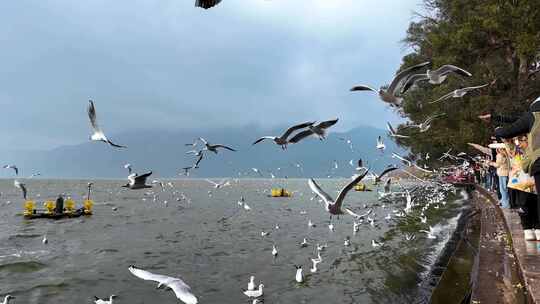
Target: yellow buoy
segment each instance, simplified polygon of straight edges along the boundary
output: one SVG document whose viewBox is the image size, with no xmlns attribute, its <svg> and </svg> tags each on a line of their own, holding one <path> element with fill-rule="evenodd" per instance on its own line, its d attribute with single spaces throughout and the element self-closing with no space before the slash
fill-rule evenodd
<svg viewBox="0 0 540 304">
<path fill-rule="evenodd" d="M 90 214 L 92 213 L 93 201 L 91 200 L 85 200 L 83 204 L 84 209 L 84 213 L 86 214 Z"/>
<path fill-rule="evenodd" d="M 26 201 L 24 205 L 24 215 L 30 215 L 34 213 L 35 207 L 35 202 L 30 200 L 28 201 Z"/>
<path fill-rule="evenodd" d="M 55 206 L 55 202 L 51 201 L 45 201 L 44 203 L 47 215 L 48 214 L 52 214 L 54 212 Z"/>
<path fill-rule="evenodd" d="M 357 191 L 365 191 L 366 189 L 366 185 L 362 183 L 357 183 L 359 184 L 356 184 L 354 188 L 356 192 Z"/>
<path fill-rule="evenodd" d="M 66 211 L 66 212 L 70 213 L 74 212 L 75 208 L 75 202 L 71 199 L 67 199 L 64 204 Z"/>
<path fill-rule="evenodd" d="M 275 188 L 271 190 L 271 196 L 274 197 L 291 197 L 291 193 L 285 189 L 281 188 Z"/>
</svg>

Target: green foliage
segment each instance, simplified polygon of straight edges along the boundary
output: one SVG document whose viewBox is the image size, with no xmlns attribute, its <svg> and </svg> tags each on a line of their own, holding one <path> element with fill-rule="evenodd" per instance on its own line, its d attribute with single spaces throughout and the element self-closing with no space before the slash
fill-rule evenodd
<svg viewBox="0 0 540 304">
<path fill-rule="evenodd" d="M 435 120 L 430 130 L 421 134 L 415 129 L 402 125 L 398 127 L 399 132 L 412 137 L 398 140 L 398 144 L 410 149 L 412 156 L 428 152 L 435 158 L 452 147 L 453 151 L 470 151 L 467 142 L 487 144 L 494 128 L 477 119 L 478 115 L 489 112 L 502 113 L 520 113 L 526 111 L 530 102 L 540 95 L 540 75 L 529 80 L 529 71 L 540 58 L 540 1 L 526 0 L 424 0 L 424 6 L 428 16 L 419 14 L 420 20 L 411 23 L 403 42 L 414 51 L 403 58 L 403 68 L 422 62 L 431 61 L 434 69 L 445 64 L 453 64 L 468 70 L 474 76 L 466 79 L 452 74 L 442 85 L 432 85 L 426 82 L 420 83 L 405 94 L 403 108 L 399 114 L 416 124 L 420 123 L 433 114 L 446 113 L 446 116 Z M 489 87 L 468 95 L 460 99 L 452 99 L 444 102 L 428 104 L 443 95 L 461 87 L 480 85 L 490 83 Z"/>
</svg>

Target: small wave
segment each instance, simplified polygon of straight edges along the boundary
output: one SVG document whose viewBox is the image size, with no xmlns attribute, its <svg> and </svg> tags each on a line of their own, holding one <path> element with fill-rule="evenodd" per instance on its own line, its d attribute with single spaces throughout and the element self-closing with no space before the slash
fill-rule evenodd
<svg viewBox="0 0 540 304">
<path fill-rule="evenodd" d="M 46 267 L 46 265 L 42 263 L 35 261 L 28 261 L 26 262 L 19 262 L 11 263 L 0 265 L 0 272 L 21 273 L 26 273 L 35 272 L 40 270 Z"/>
</svg>

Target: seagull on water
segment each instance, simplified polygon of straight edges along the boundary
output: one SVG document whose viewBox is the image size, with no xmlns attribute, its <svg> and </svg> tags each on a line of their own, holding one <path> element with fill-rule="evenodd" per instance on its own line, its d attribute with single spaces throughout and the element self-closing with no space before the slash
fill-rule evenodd
<svg viewBox="0 0 540 304">
<path fill-rule="evenodd" d="M 113 304 L 113 299 L 116 298 L 116 295 L 111 295 L 108 300 L 101 299 L 96 296 L 94 296 L 94 303 L 97 304 Z"/>
<path fill-rule="evenodd" d="M 387 126 L 388 132 L 389 130 L 388 136 L 395 138 L 408 138 L 411 136 L 402 135 L 397 133 L 397 132 L 389 122 L 387 122 Z"/>
<path fill-rule="evenodd" d="M 311 260 L 313 264 L 312 268 L 310 269 L 311 273 L 313 273 L 317 272 L 317 265 L 322 262 L 322 258 L 320 254 L 320 252 L 318 252 L 318 257 L 316 258 L 312 258 Z"/>
<path fill-rule="evenodd" d="M 256 290 L 251 291 L 249 290 L 245 290 L 244 293 L 246 296 L 256 298 L 260 297 L 264 294 L 263 293 L 264 284 L 261 283 L 258 287 L 258 289 Z"/>
<path fill-rule="evenodd" d="M 376 240 L 372 240 L 372 247 L 377 248 L 375 247 L 380 247 L 385 243 L 374 241 Z"/>
<path fill-rule="evenodd" d="M 11 299 L 15 299 L 15 297 L 10 295 L 6 295 L 4 298 L 3 302 L 1 303 L 4 304 L 9 304 L 9 303 Z"/>
<path fill-rule="evenodd" d="M 252 291 L 255 290 L 255 284 L 254 282 L 255 278 L 256 277 L 252 276 L 251 275 L 250 280 L 248 283 L 247 289 L 248 291 Z"/>
<path fill-rule="evenodd" d="M 27 192 L 26 185 L 22 183 L 17 180 L 14 181 L 14 186 L 22 191 L 23 197 L 26 201 L 27 197 Z"/>
<path fill-rule="evenodd" d="M 19 171 L 16 165 L 4 165 L 3 168 L 6 169 L 13 169 L 15 171 L 16 175 L 18 175 L 18 171 Z"/>
<path fill-rule="evenodd" d="M 382 88 L 378 90 L 366 85 L 359 85 L 354 87 L 349 90 L 352 91 L 372 91 L 378 93 L 380 99 L 385 102 L 390 104 L 391 106 L 400 107 L 404 99 L 398 96 L 401 91 L 404 81 L 412 74 L 425 67 L 431 63 L 426 62 L 405 69 L 397 74 L 394 78 L 391 83 L 386 90 Z"/>
<path fill-rule="evenodd" d="M 483 88 L 489 85 L 490 84 L 485 84 L 483 85 L 468 87 L 457 89 L 449 93 L 444 95 L 438 99 L 428 103 L 435 103 L 452 98 L 461 98 L 466 95 L 470 92 Z"/>
<path fill-rule="evenodd" d="M 195 3 L 195 7 L 199 7 L 204 9 L 208 9 L 213 7 L 220 3 L 223 0 L 196 0 Z"/>
<path fill-rule="evenodd" d="M 129 181 L 127 184 L 122 186 L 123 187 L 128 188 L 132 190 L 143 189 L 148 188 L 152 188 L 152 186 L 148 185 L 146 185 L 146 181 L 148 177 L 152 174 L 152 171 L 149 172 L 139 176 L 137 173 L 130 174 L 128 177 L 128 181 Z"/>
<path fill-rule="evenodd" d="M 324 121 L 316 125 L 312 125 L 308 126 L 308 130 L 307 130 L 300 132 L 290 139 L 289 143 L 297 143 L 302 140 L 310 136 L 314 135 L 320 139 L 320 140 L 324 140 L 326 138 L 327 134 L 327 129 L 334 125 L 338 122 L 338 121 L 337 117 L 336 119 L 327 121 Z"/>
<path fill-rule="evenodd" d="M 301 283 L 305 282 L 304 281 L 304 278 L 303 273 L 302 266 L 296 266 L 295 264 L 296 271 L 295 278 L 296 282 Z"/>
<path fill-rule="evenodd" d="M 284 150 L 287 150 L 288 138 L 294 132 L 298 130 L 306 128 L 313 125 L 315 123 L 313 122 L 306 122 L 291 127 L 284 132 L 281 136 L 264 136 L 256 140 L 252 145 L 255 145 L 267 139 L 271 139 L 272 140 Z"/>
<path fill-rule="evenodd" d="M 95 109 L 94 102 L 91 100 L 89 100 L 89 105 L 87 110 L 91 125 L 93 132 L 93 134 L 89 138 L 93 141 L 101 141 L 106 143 L 114 147 L 119 148 L 128 148 L 125 146 L 117 145 L 108 139 L 100 128 L 97 122 L 96 110 Z"/>
<path fill-rule="evenodd" d="M 202 149 L 204 150 L 213 152 L 216 154 L 218 153 L 218 149 L 220 148 L 229 150 L 230 151 L 236 152 L 236 150 L 230 147 L 220 144 L 214 144 L 216 145 L 211 144 L 203 138 L 201 137 L 198 139 L 206 146 Z"/>
<path fill-rule="evenodd" d="M 335 227 L 334 227 L 333 223 L 330 223 L 328 226 L 328 227 L 330 231 L 334 231 Z"/>
<path fill-rule="evenodd" d="M 351 241 L 350 243 L 350 238 L 351 237 L 347 236 L 344 241 L 344 246 L 348 247 L 349 245 L 350 247 Z"/>
<path fill-rule="evenodd" d="M 336 215 L 343 214 L 342 207 L 343 202 L 348 192 L 359 182 L 367 175 L 368 171 L 367 169 L 362 175 L 358 175 L 347 184 L 339 193 L 335 200 L 326 193 L 320 187 L 313 179 L 309 179 L 308 184 L 312 191 L 322 199 L 325 205 L 326 211 L 330 213 L 331 216 Z"/>
<path fill-rule="evenodd" d="M 376 145 L 376 149 L 381 150 L 379 151 L 384 151 L 386 147 L 381 136 L 378 136 Z"/>
<path fill-rule="evenodd" d="M 47 236 L 45 234 L 42 240 L 42 243 L 45 244 L 49 243 L 48 242 Z"/>
<path fill-rule="evenodd" d="M 360 225 L 359 223 L 355 222 L 353 222 L 353 233 L 355 234 L 359 231 Z"/>
<path fill-rule="evenodd" d="M 272 251 L 272 255 L 275 257 L 277 257 L 278 253 L 278 251 L 275 245 L 273 245 Z"/>
<path fill-rule="evenodd" d="M 426 234 L 428 239 L 436 239 L 434 228 L 431 226 L 429 226 L 429 231 L 425 230 L 419 230 L 419 232 L 427 233 Z"/>
<path fill-rule="evenodd" d="M 132 274 L 141 279 L 146 280 L 154 281 L 159 283 L 157 287 L 158 289 L 165 286 L 173 290 L 177 298 L 186 304 L 197 304 L 198 301 L 195 295 L 191 292 L 191 288 L 184 281 L 179 278 L 170 277 L 164 275 L 154 274 L 148 271 L 138 268 L 134 266 L 130 266 L 129 270 Z"/>
<path fill-rule="evenodd" d="M 401 93 L 402 94 L 409 90 L 414 84 L 420 81 L 424 81 L 428 80 L 432 84 L 440 84 L 445 81 L 449 74 L 452 73 L 467 77 L 472 77 L 471 73 L 463 69 L 453 65 L 444 65 L 434 71 L 427 69 L 425 73 L 419 74 L 415 74 L 411 75 L 406 79 L 405 83 L 402 88 Z"/>
</svg>

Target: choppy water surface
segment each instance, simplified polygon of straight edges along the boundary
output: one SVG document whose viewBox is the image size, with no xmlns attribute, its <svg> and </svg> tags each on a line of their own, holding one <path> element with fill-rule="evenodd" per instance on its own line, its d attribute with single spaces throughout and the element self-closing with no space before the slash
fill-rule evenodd
<svg viewBox="0 0 540 304">
<path fill-rule="evenodd" d="M 406 303 L 417 302 L 426 296 L 422 283 L 455 226 L 457 217 L 465 204 L 450 193 L 445 203 L 427 210 L 428 224 L 435 227 L 437 239 L 428 239 L 417 230 L 429 227 L 418 220 L 419 207 L 406 217 L 387 221 L 383 218 L 394 209 L 405 208 L 405 198 L 397 198 L 385 203 L 378 201 L 375 192 L 351 192 L 345 204 L 361 214 L 372 207 L 376 218 L 376 228 L 364 223 L 357 235 L 352 232 L 353 218 L 348 215 L 333 219 L 335 232 L 328 230 L 329 218 L 317 200 L 312 200 L 306 180 L 240 180 L 223 189 L 214 189 L 204 180 L 172 180 L 173 187 L 155 188 L 156 200 L 144 190 L 130 191 L 120 188 L 124 181 L 96 181 L 94 188 L 94 216 L 54 221 L 41 219 L 27 220 L 21 216 L 22 201 L 11 180 L 2 180 L 0 186 L 0 295 L 11 294 L 18 298 L 12 303 L 91 303 L 92 296 L 107 297 L 111 294 L 119 295 L 115 303 L 179 303 L 171 291 L 155 290 L 156 284 L 138 279 L 129 273 L 128 266 L 133 264 L 154 272 L 173 276 L 180 275 L 192 288 L 201 303 L 250 303 L 243 293 L 251 274 L 265 285 L 264 303 Z M 61 181 L 27 180 L 30 196 L 37 200 L 52 199 L 64 191 L 80 204 L 88 181 Z M 316 255 L 312 245 L 302 249 L 299 245 L 304 237 L 311 245 L 328 242 L 328 248 L 322 252 L 323 261 L 315 274 L 310 274 L 311 261 Z M 281 185 L 296 193 L 292 198 L 269 198 L 262 190 Z M 320 180 L 321 186 L 333 195 L 347 180 Z M 306 283 L 298 284 L 294 281 L 295 265 L 303 265 L 307 275 Z M 240 209 L 237 202 L 242 194 L 252 211 Z M 383 248 L 372 248 L 371 239 L 385 242 Z M 405 241 L 405 232 L 416 232 L 416 240 Z M 279 258 L 273 259 L 271 249 L 274 242 L 279 250 Z M 343 244 L 345 236 L 350 236 L 352 245 L 346 248 Z M 416 202 L 422 202 L 426 194 L 418 191 Z M 190 201 L 177 201 L 181 191 Z M 47 245 L 41 243 L 45 233 L 50 241 Z M 308 229 L 308 219 L 318 226 Z M 271 232 L 271 236 L 261 237 L 261 231 Z"/>
</svg>

